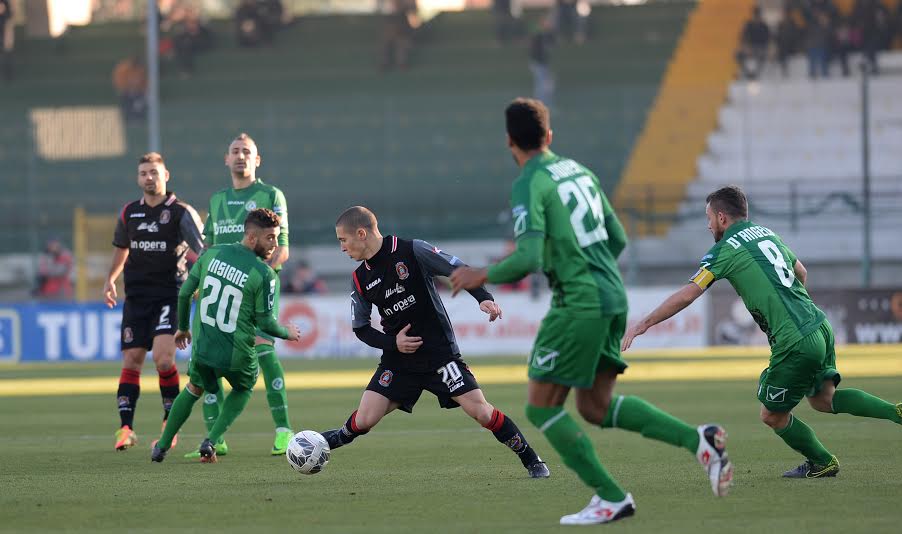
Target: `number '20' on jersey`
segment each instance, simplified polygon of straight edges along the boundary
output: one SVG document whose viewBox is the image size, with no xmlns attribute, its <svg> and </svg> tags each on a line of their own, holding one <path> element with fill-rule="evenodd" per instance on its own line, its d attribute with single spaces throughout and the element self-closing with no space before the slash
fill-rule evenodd
<svg viewBox="0 0 902 534">
<path fill-rule="evenodd" d="M 255 342 L 258 320 L 272 316 L 276 283 L 275 272 L 246 246 L 239 243 L 214 246 L 204 253 L 193 267 L 180 293 L 180 299 L 187 298 L 197 289 L 198 293 L 192 328 L 192 357 L 209 366 L 221 369 L 241 369 L 251 364 L 256 357 Z M 187 318 L 180 318 L 180 329 L 187 324 Z"/>
</svg>

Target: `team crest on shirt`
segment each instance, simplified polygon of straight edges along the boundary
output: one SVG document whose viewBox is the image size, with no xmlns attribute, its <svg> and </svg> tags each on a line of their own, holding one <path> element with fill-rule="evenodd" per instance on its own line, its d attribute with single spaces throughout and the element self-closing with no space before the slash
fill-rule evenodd
<svg viewBox="0 0 902 534">
<path fill-rule="evenodd" d="M 171 214 L 170 210 L 166 209 L 161 212 L 159 219 L 159 223 L 162 224 L 167 224 L 171 219 Z"/>
<path fill-rule="evenodd" d="M 406 280 L 409 276 L 409 270 L 407 266 L 402 262 L 398 262 L 395 266 L 397 274 L 400 280 Z"/>
<path fill-rule="evenodd" d="M 380 376 L 378 381 L 380 385 L 384 387 L 388 387 L 392 381 L 393 375 L 392 371 L 386 369 Z"/>
<path fill-rule="evenodd" d="M 123 342 L 125 343 L 129 343 L 133 342 L 134 338 L 132 329 L 130 327 L 126 327 L 123 331 Z"/>
<path fill-rule="evenodd" d="M 249 200 L 245 205 L 245 209 L 249 212 L 254 210 L 257 209 L 257 205 L 255 201 L 253 200 Z"/>
</svg>

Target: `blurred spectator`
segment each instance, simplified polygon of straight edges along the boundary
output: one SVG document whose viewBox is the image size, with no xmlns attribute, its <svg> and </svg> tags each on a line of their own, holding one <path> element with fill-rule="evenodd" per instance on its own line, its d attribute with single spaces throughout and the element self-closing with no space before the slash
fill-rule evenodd
<svg viewBox="0 0 902 534">
<path fill-rule="evenodd" d="M 784 11 L 783 16 L 776 29 L 775 38 L 777 60 L 780 66 L 782 75 L 784 78 L 788 76 L 788 59 L 797 52 L 801 35 L 801 30 L 794 18 L 793 11 L 787 7 Z"/>
<path fill-rule="evenodd" d="M 288 280 L 283 289 L 284 293 L 303 294 L 323 294 L 327 292 L 325 283 L 310 267 L 307 263 L 302 261 L 296 264 L 291 272 Z"/>
<path fill-rule="evenodd" d="M 574 41 L 581 42 L 585 37 L 580 35 L 580 17 L 577 8 L 578 0 L 556 0 L 554 12 L 554 31 L 559 37 Z"/>
<path fill-rule="evenodd" d="M 504 44 L 509 43 L 516 35 L 516 20 L 513 14 L 512 7 L 512 0 L 493 0 L 492 9 L 495 26 L 496 37 L 499 43 Z"/>
<path fill-rule="evenodd" d="M 829 52 L 832 41 L 832 33 L 831 22 L 828 14 L 824 11 L 815 11 L 813 19 L 809 21 L 806 27 L 806 48 L 808 59 L 809 78 L 815 79 L 819 76 L 825 78 L 829 77 Z"/>
<path fill-rule="evenodd" d="M 36 293 L 38 297 L 50 299 L 71 299 L 73 292 L 71 277 L 73 265 L 73 258 L 71 252 L 65 248 L 59 239 L 53 238 L 46 243 L 45 253 L 41 257 L 39 262 Z"/>
<path fill-rule="evenodd" d="M 832 47 L 830 54 L 830 60 L 838 60 L 840 64 L 842 75 L 847 78 L 850 74 L 848 60 L 848 55 L 854 49 L 856 38 L 856 33 L 851 23 L 850 18 L 840 15 L 837 19 Z"/>
<path fill-rule="evenodd" d="M 5 81 L 11 81 L 13 78 L 13 71 L 12 56 L 14 45 L 14 24 L 11 0 L 0 0 L 0 69 L 0 73 Z"/>
<path fill-rule="evenodd" d="M 416 0 L 391 0 L 389 13 L 385 15 L 385 23 L 383 29 L 383 55 L 381 67 L 385 71 L 393 68 L 406 69 L 409 65 L 409 57 L 412 44 L 414 31 L 420 26 L 420 20 L 418 14 L 418 8 Z"/>
<path fill-rule="evenodd" d="M 236 34 L 239 45 L 249 47 L 253 47 L 263 44 L 268 45 L 272 44 L 275 34 L 282 24 L 284 9 L 280 0 L 242 0 L 238 6 L 235 13 Z"/>
<path fill-rule="evenodd" d="M 553 24 L 547 18 L 542 20 L 539 29 L 531 36 L 529 48 L 529 67 L 533 76 L 533 96 L 544 103 L 548 107 L 552 109 L 555 89 L 555 81 L 550 65 L 550 49 L 554 42 Z"/>
<path fill-rule="evenodd" d="M 744 26 L 741 39 L 740 48 L 736 55 L 737 61 L 745 79 L 757 79 L 766 63 L 770 38 L 770 29 L 763 20 L 760 7 L 753 8 L 752 17 Z"/>
<path fill-rule="evenodd" d="M 879 70 L 877 58 L 878 51 L 887 48 L 891 41 L 892 35 L 889 12 L 885 6 L 878 0 L 856 0 L 851 16 L 853 25 L 857 27 L 861 35 L 861 49 L 869 65 L 871 73 L 878 74 Z"/>
<path fill-rule="evenodd" d="M 127 121 L 135 119 L 142 119 L 146 117 L 147 105 L 146 93 L 147 89 L 147 69 L 140 57 L 135 56 L 121 60 L 113 69 L 112 82 L 115 90 L 119 96 L 121 109 L 124 117 Z"/>
<path fill-rule="evenodd" d="M 182 3 L 178 3 L 173 6 L 168 15 L 161 23 L 161 30 L 169 34 L 180 74 L 184 78 L 190 77 L 195 72 L 195 55 L 209 48 L 212 41 L 212 35 L 210 31 L 201 21 L 199 11 L 195 8 Z"/>
</svg>

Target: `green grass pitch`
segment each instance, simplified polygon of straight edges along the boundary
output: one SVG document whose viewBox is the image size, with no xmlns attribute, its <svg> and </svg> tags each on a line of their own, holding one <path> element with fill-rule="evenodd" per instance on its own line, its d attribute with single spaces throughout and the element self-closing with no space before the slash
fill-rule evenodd
<svg viewBox="0 0 902 534">
<path fill-rule="evenodd" d="M 325 471 L 312 477 L 296 474 L 282 457 L 269 457 L 273 428 L 261 387 L 227 436 L 231 453 L 212 466 L 181 458 L 201 440 L 200 404 L 184 429 L 179 444 L 162 465 L 149 462 L 149 443 L 159 435 L 161 410 L 155 372 L 147 366 L 136 418 L 139 446 L 123 453 L 113 451 L 113 433 L 118 423 L 114 390 L 106 395 L 6 397 L 0 399 L 0 531 L 169 531 L 365 533 L 399 532 L 466 533 L 573 531 L 557 525 L 560 515 L 579 511 L 592 495 L 562 463 L 544 439 L 524 418 L 525 385 L 485 385 L 486 398 L 516 421 L 553 471 L 549 480 L 530 480 L 514 456 L 459 410 L 440 410 L 432 396 L 425 392 L 413 415 L 391 413 L 374 431 L 335 453 Z M 686 451 L 618 430 L 585 427 L 606 467 L 637 500 L 637 516 L 602 528 L 614 532 L 829 533 L 902 532 L 902 427 L 883 421 L 816 413 L 806 405 L 796 410 L 841 462 L 841 473 L 835 480 L 784 480 L 779 475 L 802 460 L 759 421 L 754 381 L 625 383 L 618 392 L 639 395 L 693 424 L 715 420 L 728 427 L 730 454 L 736 464 L 735 485 L 729 498 L 715 499 L 697 462 Z M 290 413 L 295 429 L 327 430 L 341 424 L 358 403 L 361 389 L 289 390 Z M 0 368 L 0 379 L 118 375 L 117 364 L 78 367 Z M 842 385 L 862 388 L 896 403 L 902 395 L 899 378 L 852 378 Z M 290 371 L 371 368 L 373 361 L 348 362 L 287 362 Z M 493 364 L 521 362 L 495 358 Z"/>
</svg>

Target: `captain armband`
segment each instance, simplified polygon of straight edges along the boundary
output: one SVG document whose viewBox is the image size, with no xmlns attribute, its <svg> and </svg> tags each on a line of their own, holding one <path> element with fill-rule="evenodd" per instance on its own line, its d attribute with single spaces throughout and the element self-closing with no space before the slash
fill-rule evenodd
<svg viewBox="0 0 902 534">
<path fill-rule="evenodd" d="M 690 279 L 691 282 L 694 283 L 704 290 L 708 288 L 715 280 L 715 275 L 704 267 L 701 267 Z"/>
</svg>

